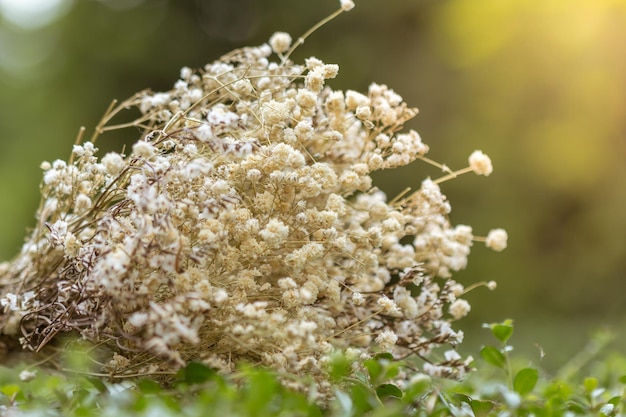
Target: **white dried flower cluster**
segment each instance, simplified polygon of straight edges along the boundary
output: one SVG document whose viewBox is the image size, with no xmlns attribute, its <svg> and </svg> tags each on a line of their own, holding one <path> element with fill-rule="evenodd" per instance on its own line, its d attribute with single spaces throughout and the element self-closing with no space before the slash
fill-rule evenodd
<svg viewBox="0 0 626 417">
<path fill-rule="evenodd" d="M 470 362 L 454 357 L 438 364 L 430 351 L 441 345 L 457 346 L 464 336 L 451 328 L 450 322 L 466 315 L 471 306 L 460 298 L 464 287 L 449 278 L 452 272 L 465 267 L 473 238 L 470 226 L 452 226 L 447 217 L 451 207 L 436 182 L 426 178 L 416 192 L 389 202 L 384 193 L 372 186 L 372 171 L 401 166 L 423 157 L 428 150 L 416 132 L 398 133 L 418 111 L 407 106 L 399 95 L 384 85 L 372 84 L 366 93 L 332 90 L 325 81 L 336 76 L 338 67 L 310 57 L 302 67 L 282 58 L 273 63 L 271 53 L 283 54 L 292 42 L 288 34 L 277 33 L 268 44 L 237 50 L 196 72 L 184 67 L 172 90 L 158 93 L 141 92 L 108 113 L 91 141 L 74 146 L 71 160 L 43 163 L 42 204 L 38 212 L 38 225 L 13 263 L 4 265 L 0 275 L 1 301 L 4 312 L 0 325 L 3 334 L 21 336 L 24 346 L 39 350 L 59 332 L 76 331 L 89 340 L 109 343 L 116 353 L 107 370 L 113 375 L 154 372 L 159 369 L 176 368 L 193 358 L 228 372 L 241 360 L 292 373 L 307 372 L 323 384 L 325 360 L 334 349 L 350 349 L 356 361 L 374 352 L 411 353 L 429 359 L 423 371 L 457 377 L 467 370 Z M 104 124 L 123 109 L 135 106 L 143 114 L 138 120 L 120 125 L 142 128 L 144 132 L 127 155 L 111 152 L 98 159 L 94 142 L 99 133 L 117 128 Z M 501 236 L 494 235 L 490 246 L 497 250 L 503 247 Z M 480 173 L 487 174 L 485 162 L 478 161 Z M 341 1 L 346 10 L 353 6 L 352 1 Z"/>
</svg>

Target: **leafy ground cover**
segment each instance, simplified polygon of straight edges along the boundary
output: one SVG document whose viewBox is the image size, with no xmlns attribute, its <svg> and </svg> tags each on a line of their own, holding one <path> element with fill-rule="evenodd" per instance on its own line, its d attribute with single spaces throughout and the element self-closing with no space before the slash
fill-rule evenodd
<svg viewBox="0 0 626 417">
<path fill-rule="evenodd" d="M 510 340 L 513 330 L 512 321 L 487 325 L 494 343 L 482 347 L 474 364 L 477 369 L 461 382 L 418 375 L 405 385 L 394 383 L 406 365 L 384 353 L 364 362 L 361 368 L 354 369 L 348 359 L 338 356 L 328 363 L 328 369 L 333 380 L 333 398 L 325 405 L 316 401 L 315 385 L 312 380 L 307 393 L 290 389 L 278 381 L 286 377 L 266 369 L 242 366 L 232 375 L 224 376 L 200 363 L 190 363 L 178 373 L 175 383 L 165 387 L 150 379 L 136 379 L 112 382 L 88 371 L 86 354 L 78 349 L 61 360 L 65 368 L 55 369 L 34 366 L 0 367 L 0 407 L 3 414 L 9 416 L 191 416 L 377 416 L 621 416 L 625 407 L 626 357 L 602 351 L 610 338 L 605 334 L 597 334 L 586 348 L 556 375 L 549 375 L 537 365 L 515 355 Z M 306 381 L 308 377 L 303 375 L 290 377 Z"/>
</svg>

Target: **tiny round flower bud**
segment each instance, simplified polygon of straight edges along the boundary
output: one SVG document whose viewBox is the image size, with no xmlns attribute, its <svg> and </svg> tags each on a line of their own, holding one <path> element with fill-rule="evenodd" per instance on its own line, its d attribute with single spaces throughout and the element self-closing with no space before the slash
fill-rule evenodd
<svg viewBox="0 0 626 417">
<path fill-rule="evenodd" d="M 288 33 L 282 32 L 277 32 L 272 35 L 269 41 L 270 46 L 275 53 L 282 53 L 286 52 L 289 48 L 292 42 L 292 38 Z"/>
<path fill-rule="evenodd" d="M 355 3 L 351 0 L 340 0 L 341 8 L 344 11 L 349 11 L 355 7 Z"/>
<path fill-rule="evenodd" d="M 323 70 L 318 70 L 317 68 L 308 72 L 305 78 L 305 86 L 313 92 L 319 92 L 323 89 L 324 83 Z M 320 68 L 322 67 L 317 67 Z"/>
<path fill-rule="evenodd" d="M 384 330 L 377 336 L 375 340 L 379 345 L 383 351 L 389 351 L 396 343 L 399 337 L 391 330 Z"/>
<path fill-rule="evenodd" d="M 105 169 L 110 175 L 115 176 L 121 172 L 125 165 L 124 159 L 119 154 L 114 152 L 110 152 L 103 157 L 101 161 L 105 168 Z"/>
<path fill-rule="evenodd" d="M 470 155 L 469 160 L 469 164 L 471 169 L 478 175 L 483 175 L 487 176 L 491 174 L 493 170 L 492 162 L 489 157 L 480 150 L 476 150 Z"/>
<path fill-rule="evenodd" d="M 364 296 L 360 293 L 358 292 L 354 292 L 352 295 L 352 303 L 357 306 L 363 305 L 365 301 L 365 300 Z"/>
<path fill-rule="evenodd" d="M 366 120 L 370 119 L 372 112 L 371 114 L 371 109 L 368 105 L 357 106 L 355 114 L 358 119 L 362 120 Z"/>
<path fill-rule="evenodd" d="M 500 251 L 504 250 L 507 246 L 508 234 L 504 229 L 494 229 L 490 231 L 486 239 L 485 243 L 487 247 L 492 249 L 496 251 Z"/>
<path fill-rule="evenodd" d="M 336 64 L 325 64 L 323 67 L 323 75 L 325 79 L 335 78 L 337 75 L 339 71 L 339 66 Z"/>
<path fill-rule="evenodd" d="M 149 143 L 145 141 L 138 141 L 140 142 L 136 142 L 133 146 L 133 152 L 137 155 L 144 158 L 151 158 L 154 154 L 154 147 Z"/>
<path fill-rule="evenodd" d="M 19 375 L 20 380 L 24 382 L 27 382 L 32 380 L 36 378 L 36 372 L 28 370 L 23 370 Z"/>
<path fill-rule="evenodd" d="M 466 316 L 469 312 L 471 308 L 470 303 L 462 299 L 458 299 L 452 303 L 449 307 L 449 312 L 455 320 L 459 319 Z"/>
<path fill-rule="evenodd" d="M 180 78 L 183 80 L 189 80 L 193 74 L 193 72 L 191 69 L 191 68 L 184 66 L 186 67 L 181 68 L 180 73 Z"/>
</svg>

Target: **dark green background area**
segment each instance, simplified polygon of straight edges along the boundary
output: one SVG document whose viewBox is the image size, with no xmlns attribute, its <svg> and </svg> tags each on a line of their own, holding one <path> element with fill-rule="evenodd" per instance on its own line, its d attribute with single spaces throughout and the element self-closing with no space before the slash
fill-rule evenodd
<svg viewBox="0 0 626 417">
<path fill-rule="evenodd" d="M 430 158 L 461 169 L 474 148 L 491 155 L 496 171 L 488 178 L 467 175 L 442 185 L 452 204 L 452 222 L 473 225 L 476 234 L 486 234 L 491 227 L 503 227 L 509 231 L 509 249 L 496 254 L 476 243 L 467 269 L 455 277 L 464 284 L 494 279 L 500 284 L 495 293 L 482 288 L 468 295 L 473 311 L 461 324 L 467 335 L 466 349 L 474 351 L 485 333 L 479 323 L 514 318 L 519 339 L 516 345 L 538 356 L 536 343 L 547 351 L 546 361 L 559 365 L 580 348 L 592 329 L 609 325 L 624 339 L 626 276 L 626 2 L 619 0 L 356 0 L 357 7 L 320 29 L 292 56 L 297 62 L 310 55 L 340 65 L 340 76 L 330 83 L 335 88 L 365 91 L 370 82 L 386 83 L 421 112 L 407 127 L 415 128 L 431 148 Z M 169 0 L 74 0 L 67 13 L 51 24 L 37 29 L 24 29 L 4 19 L 0 26 L 0 259 L 10 259 L 19 249 L 28 226 L 32 226 L 37 203 L 41 160 L 67 159 L 80 125 L 91 131 L 112 99 L 123 99 L 144 88 L 167 90 L 173 85 L 182 66 L 200 67 L 234 48 L 263 43 L 278 29 L 296 37 L 339 6 L 337 1 Z M 409 186 L 418 187 L 423 177 L 441 175 L 432 167 L 416 164 L 375 176 L 378 185 L 392 195 Z M 122 142 L 135 139 L 131 130 L 120 136 L 103 136 L 98 146 L 118 149 Z"/>
</svg>

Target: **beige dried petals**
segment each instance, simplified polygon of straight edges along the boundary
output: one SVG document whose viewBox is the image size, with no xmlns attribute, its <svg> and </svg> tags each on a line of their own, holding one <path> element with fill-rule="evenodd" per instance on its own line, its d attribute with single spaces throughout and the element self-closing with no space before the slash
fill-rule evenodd
<svg viewBox="0 0 626 417">
<path fill-rule="evenodd" d="M 468 314 L 471 309 L 470 304 L 466 300 L 462 299 L 458 299 L 452 303 L 449 307 L 449 312 L 454 319 L 457 320 L 464 317 Z"/>
<path fill-rule="evenodd" d="M 504 250 L 507 246 L 508 234 L 504 229 L 498 228 L 499 229 L 494 229 L 490 231 L 487 237 L 485 242 L 486 246 L 496 251 L 500 251 Z"/>
<path fill-rule="evenodd" d="M 481 175 L 488 176 L 493 172 L 493 168 L 492 163 L 489 157 L 480 150 L 476 150 L 470 155 L 469 160 L 468 158 L 470 167 L 477 175 Z"/>
<path fill-rule="evenodd" d="M 292 40 L 291 36 L 287 33 L 283 32 L 276 32 L 270 37 L 269 43 L 272 49 L 276 53 L 282 53 L 287 52 L 291 44 Z"/>
<path fill-rule="evenodd" d="M 341 8 L 344 11 L 349 11 L 355 7 L 355 5 L 353 1 L 351 0 L 340 0 Z"/>
</svg>

